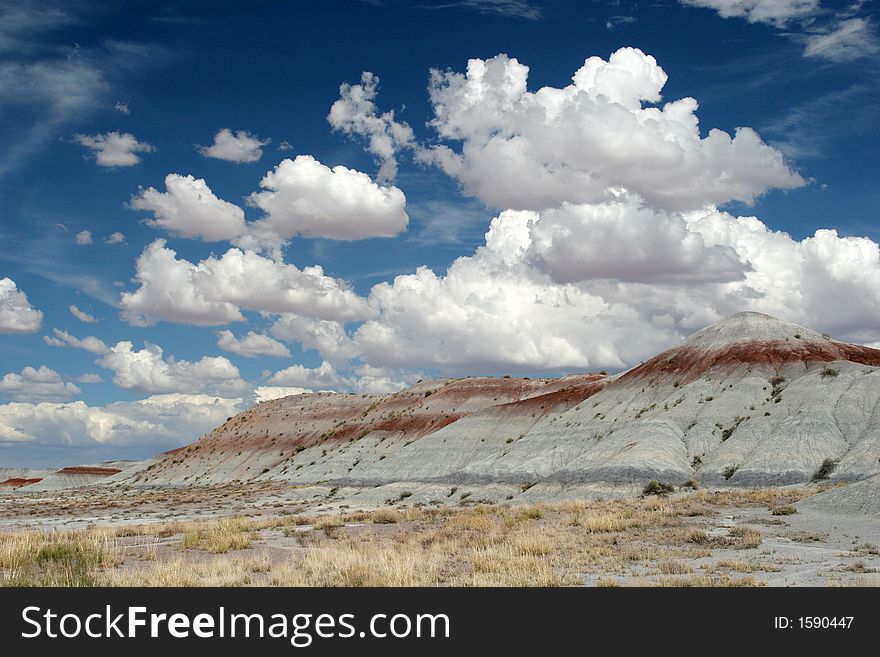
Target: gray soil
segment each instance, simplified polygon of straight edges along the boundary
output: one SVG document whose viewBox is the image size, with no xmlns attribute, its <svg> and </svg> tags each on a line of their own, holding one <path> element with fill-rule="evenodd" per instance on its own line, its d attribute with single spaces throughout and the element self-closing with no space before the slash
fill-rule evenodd
<svg viewBox="0 0 880 657">
<path fill-rule="evenodd" d="M 697 576 L 712 570 L 713 566 L 722 561 L 743 563 L 743 571 L 730 573 L 741 577 L 752 576 L 756 585 L 777 586 L 880 586 L 880 517 L 851 514 L 833 514 L 805 508 L 802 501 L 796 514 L 784 516 L 773 516 L 765 507 L 720 507 L 716 516 L 694 518 L 693 527 L 706 530 L 710 537 L 726 537 L 736 527 L 748 527 L 763 534 L 761 545 L 751 549 L 712 548 L 712 556 L 682 560 Z M 600 579 L 612 579 L 625 586 L 652 583 L 656 578 L 656 569 L 646 568 L 641 572 L 585 576 L 585 585 L 596 585 Z M 690 575 L 681 575 L 682 580 Z"/>
</svg>

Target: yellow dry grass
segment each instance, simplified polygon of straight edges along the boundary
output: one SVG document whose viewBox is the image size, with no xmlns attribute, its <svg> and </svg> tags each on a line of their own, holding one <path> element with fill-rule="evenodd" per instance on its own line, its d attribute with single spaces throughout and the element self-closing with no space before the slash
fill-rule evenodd
<svg viewBox="0 0 880 657">
<path fill-rule="evenodd" d="M 761 506 L 767 508 L 794 503 L 810 491 L 794 488 L 759 491 L 699 491 L 682 496 L 519 506 L 480 505 L 465 507 L 386 509 L 314 516 L 294 515 L 164 523 L 74 532 L 0 532 L 0 583 L 7 585 L 214 586 L 278 585 L 283 586 L 575 586 L 588 579 L 602 586 L 616 586 L 626 582 L 651 583 L 666 586 L 749 586 L 761 584 L 752 577 L 736 577 L 730 573 L 750 573 L 773 569 L 744 560 L 722 560 L 695 573 L 687 561 L 710 556 L 718 548 L 753 549 L 761 544 L 763 534 L 750 527 L 735 527 L 726 535 L 711 535 L 703 528 L 719 506 Z M 284 533 L 292 544 L 286 554 L 260 552 L 261 531 Z M 643 582 L 645 572 L 656 574 Z"/>
</svg>

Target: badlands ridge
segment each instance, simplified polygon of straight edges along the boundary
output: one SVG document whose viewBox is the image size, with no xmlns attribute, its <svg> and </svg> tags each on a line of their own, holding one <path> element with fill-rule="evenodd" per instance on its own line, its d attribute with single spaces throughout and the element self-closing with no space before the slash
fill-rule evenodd
<svg viewBox="0 0 880 657">
<path fill-rule="evenodd" d="M 139 487 L 191 486 L 268 480 L 326 488 L 341 497 L 361 496 L 365 503 L 399 495 L 454 502 L 466 487 L 485 501 L 552 499 L 633 493 L 652 480 L 679 486 L 776 486 L 824 480 L 847 482 L 872 478 L 860 486 L 878 490 L 880 462 L 880 350 L 839 342 L 808 329 L 760 313 L 737 313 L 694 334 L 675 347 L 620 375 L 586 374 L 553 379 L 473 378 L 424 381 L 402 392 L 384 395 L 313 393 L 266 401 L 233 417 L 192 444 L 146 462 L 102 464 L 50 473 L 9 472 L 7 485 L 29 490 L 54 489 L 98 482 Z"/>
</svg>

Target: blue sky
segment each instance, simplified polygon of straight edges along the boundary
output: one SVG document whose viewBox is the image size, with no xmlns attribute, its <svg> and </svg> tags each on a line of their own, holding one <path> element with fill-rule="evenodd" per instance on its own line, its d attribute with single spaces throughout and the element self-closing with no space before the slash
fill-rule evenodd
<svg viewBox="0 0 880 657">
<path fill-rule="evenodd" d="M 0 2 L 0 465 L 64 464 L 122 457 L 139 458 L 186 443 L 252 402 L 300 390 L 391 391 L 425 376 L 516 373 L 535 376 L 629 367 L 728 313 L 749 309 L 767 312 L 861 343 L 880 342 L 880 274 L 877 176 L 880 147 L 876 3 L 808 0 L 706 0 L 560 3 L 519 0 L 363 1 L 276 3 Z"/>
</svg>

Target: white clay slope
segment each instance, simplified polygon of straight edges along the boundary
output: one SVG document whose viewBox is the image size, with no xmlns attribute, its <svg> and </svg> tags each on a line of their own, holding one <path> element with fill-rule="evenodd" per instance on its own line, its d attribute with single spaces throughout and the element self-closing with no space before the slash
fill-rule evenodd
<svg viewBox="0 0 880 657">
<path fill-rule="evenodd" d="M 184 485 L 267 479 L 345 486 L 369 486 L 405 482 L 587 486 L 597 482 L 634 485 L 654 479 L 679 484 L 692 479 L 703 483 L 741 485 L 778 485 L 810 481 L 824 465 L 832 480 L 857 480 L 880 473 L 880 351 L 838 342 L 811 330 L 758 313 L 739 313 L 697 332 L 672 349 L 617 377 L 584 376 L 561 380 L 479 379 L 428 381 L 394 395 L 374 397 L 351 395 L 304 395 L 262 404 L 236 417 L 182 451 L 164 457 L 126 481 L 140 485 Z"/>
</svg>

